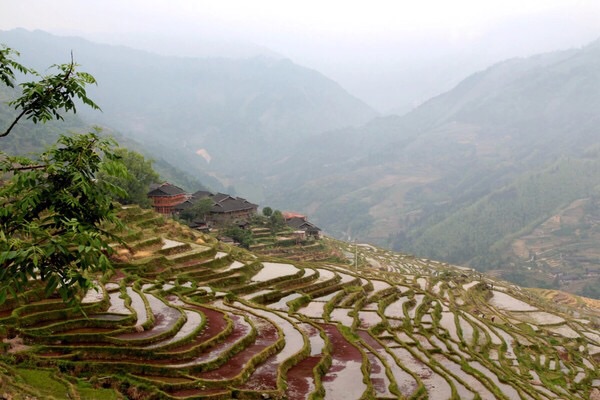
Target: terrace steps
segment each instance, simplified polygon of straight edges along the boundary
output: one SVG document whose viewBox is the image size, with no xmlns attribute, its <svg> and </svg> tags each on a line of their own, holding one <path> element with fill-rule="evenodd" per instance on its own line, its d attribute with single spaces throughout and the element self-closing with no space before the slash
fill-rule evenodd
<svg viewBox="0 0 600 400">
<path fill-rule="evenodd" d="M 85 376 L 123 371 L 124 381 L 145 385 L 155 397 L 175 399 L 208 398 L 339 398 L 389 399 L 396 398 L 463 398 L 586 399 L 599 387 L 600 333 L 584 309 L 576 318 L 564 312 L 564 305 L 546 307 L 543 299 L 519 288 L 482 277 L 468 270 L 384 251 L 368 246 L 341 246 L 338 254 L 358 252 L 359 268 L 341 262 L 291 261 L 258 256 L 217 243 L 208 237 L 169 225 L 173 237 L 151 228 L 162 221 L 147 212 L 133 208 L 122 211 L 135 227 L 129 230 L 130 246 L 140 257 L 127 263 L 111 277 L 97 277 L 102 292 L 88 296 L 87 319 L 58 301 L 16 300 L 0 310 L 0 321 L 27 341 L 35 341 L 37 346 L 21 356 L 40 366 L 60 364 Z M 302 256 L 300 248 L 288 248 L 279 255 Z M 314 245 L 321 251 L 328 243 Z"/>
</svg>

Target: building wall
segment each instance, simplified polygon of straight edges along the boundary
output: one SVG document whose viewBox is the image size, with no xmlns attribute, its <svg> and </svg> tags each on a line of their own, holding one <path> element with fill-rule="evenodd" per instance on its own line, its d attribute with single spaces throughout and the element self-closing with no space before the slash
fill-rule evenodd
<svg viewBox="0 0 600 400">
<path fill-rule="evenodd" d="M 216 223 L 221 224 L 225 224 L 233 221 L 237 219 L 248 219 L 257 212 L 254 210 L 241 210 L 243 211 L 238 211 L 223 213 L 211 213 L 209 218 Z"/>
<path fill-rule="evenodd" d="M 172 196 L 154 196 L 150 197 L 153 207 L 155 211 L 162 214 L 169 215 L 173 213 L 173 207 L 185 201 L 187 197 L 183 193 L 178 195 Z"/>
</svg>

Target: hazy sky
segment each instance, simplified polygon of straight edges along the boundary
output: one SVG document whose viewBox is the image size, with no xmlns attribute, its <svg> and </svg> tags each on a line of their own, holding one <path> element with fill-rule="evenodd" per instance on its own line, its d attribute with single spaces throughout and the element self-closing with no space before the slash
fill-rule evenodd
<svg viewBox="0 0 600 400">
<path fill-rule="evenodd" d="M 238 0 L 234 1 L 170 0 L 4 0 L 0 17 L 0 25 L 3 29 L 19 27 L 46 29 L 51 31 L 66 30 L 101 33 L 110 31 L 124 33 L 168 31 L 185 32 L 202 32 L 208 27 L 220 27 L 229 34 L 243 33 L 250 35 L 249 40 L 269 40 L 267 36 L 281 34 L 294 34 L 333 35 L 350 33 L 367 38 L 388 37 L 412 31 L 454 31 L 458 34 L 475 34 L 493 23 L 510 16 L 539 14 L 547 11 L 578 8 L 599 10 L 598 0 L 579 1 L 575 0 L 464 0 L 376 1 L 320 0 L 287 1 L 283 0 Z"/>
<path fill-rule="evenodd" d="M 438 90 L 439 81 L 448 85 L 474 70 L 507 57 L 522 56 L 538 52 L 583 45 L 600 36 L 600 0 L 450 0 L 372 1 L 308 0 L 299 1 L 223 0 L 2 0 L 0 7 L 0 30 L 20 27 L 45 30 L 53 33 L 79 35 L 92 39 L 144 48 L 166 54 L 226 54 L 249 55 L 266 49 L 289 58 L 298 63 L 318 70 L 339 82 L 351 92 L 381 110 L 405 105 L 400 102 L 420 102 Z M 423 92 L 402 97 L 401 92 L 417 91 L 420 84 Z M 435 63 L 446 64 L 446 69 L 435 67 Z M 423 87 L 429 82 L 433 88 Z"/>
</svg>

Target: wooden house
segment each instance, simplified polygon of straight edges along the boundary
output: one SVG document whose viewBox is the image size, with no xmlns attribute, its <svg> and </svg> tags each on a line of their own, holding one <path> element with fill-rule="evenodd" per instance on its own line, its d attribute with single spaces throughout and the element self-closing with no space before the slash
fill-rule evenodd
<svg viewBox="0 0 600 400">
<path fill-rule="evenodd" d="M 222 193 L 213 194 L 207 191 L 199 191 L 194 193 L 191 197 L 183 201 L 174 207 L 174 212 L 178 213 L 192 206 L 196 202 L 207 198 L 211 200 L 213 204 L 208 215 L 205 218 L 204 222 L 210 225 L 223 225 L 235 222 L 246 221 L 257 212 L 258 205 L 252 203 L 241 197 L 234 197 L 230 195 Z"/>
<path fill-rule="evenodd" d="M 316 226 L 308 221 L 305 216 L 292 216 L 291 218 L 287 218 L 286 221 L 287 226 L 291 227 L 295 231 L 303 231 L 306 238 L 311 237 L 318 239 L 319 238 L 321 229 Z"/>
<path fill-rule="evenodd" d="M 169 183 L 164 183 L 151 189 L 147 195 L 150 199 L 153 207 L 156 212 L 166 215 L 172 215 L 175 211 L 176 206 L 186 201 L 189 197 L 183 189 Z"/>
</svg>

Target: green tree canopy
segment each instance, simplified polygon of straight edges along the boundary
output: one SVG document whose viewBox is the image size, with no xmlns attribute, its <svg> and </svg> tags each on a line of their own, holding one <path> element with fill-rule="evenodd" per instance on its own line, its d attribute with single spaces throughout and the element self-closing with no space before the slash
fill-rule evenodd
<svg viewBox="0 0 600 400">
<path fill-rule="evenodd" d="M 57 73 L 44 76 L 30 68 L 26 68 L 12 58 L 20 53 L 0 44 L 0 82 L 9 87 L 14 87 L 15 71 L 35 76 L 35 80 L 22 83 L 19 85 L 22 91 L 22 96 L 8 103 L 20 112 L 8 127 L 1 133 L 0 137 L 7 136 L 18 122 L 24 117 L 31 120 L 35 123 L 40 122 L 46 122 L 53 119 L 64 119 L 60 113 L 61 109 L 65 112 L 71 111 L 76 112 L 75 98 L 94 109 L 99 109 L 99 106 L 87 97 L 85 85 L 97 83 L 93 76 L 85 72 L 77 71 L 78 64 L 73 61 L 73 57 L 71 53 L 71 63 L 51 65 L 51 68 L 58 70 Z"/>
<path fill-rule="evenodd" d="M 214 203 L 210 198 L 205 198 L 194 202 L 190 207 L 184 210 L 180 213 L 180 217 L 188 222 L 192 222 L 198 220 L 204 220 L 206 216 L 212 208 Z"/>
<path fill-rule="evenodd" d="M 119 157 L 113 152 L 114 141 L 98 137 L 98 131 L 86 134 L 60 137 L 58 144 L 35 159 L 11 156 L 0 153 L 0 270 L 0 303 L 4 302 L 9 292 L 14 296 L 31 286 L 44 281 L 46 296 L 57 291 L 65 301 L 75 301 L 76 294 L 91 287 L 90 272 L 105 271 L 111 266 L 108 257 L 112 251 L 108 241 L 118 240 L 102 228 L 108 224 L 119 224 L 111 198 L 104 193 L 107 188 L 117 189 L 111 183 L 95 179 L 104 160 L 109 161 L 107 173 L 116 174 L 123 172 L 122 164 L 113 162 Z M 68 64 L 54 66 L 59 70 L 56 74 L 43 77 L 34 71 L 24 67 L 11 58 L 19 53 L 0 45 L 0 83 L 13 88 L 15 71 L 35 75 L 39 80 L 21 84 L 22 96 L 9 103 L 20 113 L 0 136 L 8 135 L 21 118 L 31 119 L 35 123 L 62 118 L 58 111 L 75 111 L 74 97 L 93 108 L 99 108 L 86 96 L 85 85 L 96 82 L 91 75 L 76 71 L 77 65 L 72 61 Z"/>
<path fill-rule="evenodd" d="M 276 210 L 275 209 L 269 218 L 270 220 L 271 228 L 274 232 L 279 230 L 285 227 L 285 219 L 282 214 L 280 210 Z"/>
<path fill-rule="evenodd" d="M 115 154 L 111 152 L 112 141 L 98 137 L 96 132 L 72 137 L 62 136 L 59 140 L 60 147 L 55 147 L 42 154 L 39 160 L 28 160 L 21 157 L 3 157 L 0 168 L 4 175 L 12 173 L 12 178 L 0 188 L 0 300 L 1 304 L 9 291 L 14 295 L 28 287 L 29 279 L 45 281 L 47 296 L 57 289 L 64 300 L 72 299 L 77 290 L 90 288 L 87 271 L 106 271 L 110 265 L 107 255 L 112 252 L 107 239 L 117 240 L 101 227 L 107 223 L 118 223 L 116 212 L 110 198 L 104 194 L 103 184 L 94 179 L 104 158 L 115 159 Z"/>
<path fill-rule="evenodd" d="M 159 181 L 160 177 L 154 170 L 152 166 L 152 161 L 144 158 L 144 156 L 136 152 L 123 148 L 114 150 L 114 154 L 118 156 L 118 160 L 112 162 L 117 162 L 123 164 L 126 170 L 126 174 L 122 176 L 111 175 L 110 171 L 113 166 L 109 163 L 104 163 L 98 175 L 99 180 L 107 181 L 123 190 L 117 193 L 113 191 L 108 193 L 113 195 L 115 200 L 123 204 L 137 204 L 143 207 L 150 207 L 150 201 L 147 196 L 150 185 Z"/>
<path fill-rule="evenodd" d="M 246 229 L 243 229 L 239 227 L 234 225 L 230 225 L 223 230 L 223 234 L 231 238 L 245 248 L 249 248 L 254 242 L 253 235 L 251 231 Z"/>
<path fill-rule="evenodd" d="M 273 210 L 272 208 L 267 206 L 263 208 L 262 213 L 264 216 L 269 217 L 273 214 Z"/>
</svg>

